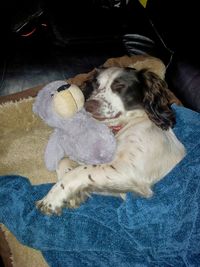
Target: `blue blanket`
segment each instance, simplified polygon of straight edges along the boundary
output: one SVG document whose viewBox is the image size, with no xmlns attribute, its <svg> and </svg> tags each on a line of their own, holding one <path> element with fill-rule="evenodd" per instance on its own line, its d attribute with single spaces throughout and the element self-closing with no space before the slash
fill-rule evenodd
<svg viewBox="0 0 200 267">
<path fill-rule="evenodd" d="M 56 267 L 88 267 L 140 267 L 191 266 L 195 267 L 200 266 L 200 114 L 185 108 L 172 105 L 177 115 L 177 123 L 174 130 L 179 139 L 183 142 L 187 150 L 187 156 L 161 181 L 154 186 L 154 196 L 150 199 L 139 198 L 128 193 L 126 202 L 114 197 L 99 196 L 95 195 L 79 208 L 75 210 L 64 210 L 62 216 L 43 216 L 35 207 L 35 201 L 42 198 L 50 189 L 52 184 L 32 186 L 27 178 L 16 176 L 0 176 L 0 220 L 17 238 L 23 244 L 41 251 L 49 266 Z"/>
</svg>

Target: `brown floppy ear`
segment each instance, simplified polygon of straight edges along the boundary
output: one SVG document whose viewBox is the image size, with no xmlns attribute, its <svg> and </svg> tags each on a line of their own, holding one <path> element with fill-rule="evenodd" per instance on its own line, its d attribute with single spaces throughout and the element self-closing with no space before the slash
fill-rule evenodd
<svg viewBox="0 0 200 267">
<path fill-rule="evenodd" d="M 85 99 L 88 99 L 92 92 L 93 92 L 94 88 L 94 84 L 93 84 L 99 72 L 99 69 L 95 68 L 93 70 L 87 73 L 85 73 L 79 74 L 72 78 L 69 78 L 67 81 L 68 83 L 77 85 L 83 92 Z"/>
<path fill-rule="evenodd" d="M 85 80 L 84 84 L 82 84 L 81 89 L 84 95 L 86 101 L 89 97 L 90 97 L 94 90 L 98 88 L 99 84 L 98 85 L 97 77 L 100 72 L 100 68 L 95 68 L 91 74 L 88 78 L 89 79 Z"/>
<path fill-rule="evenodd" d="M 159 127 L 164 130 L 168 130 L 169 128 L 174 126 L 175 122 L 175 115 L 171 108 L 170 103 L 170 97 L 168 93 L 167 83 L 163 80 L 156 74 L 147 70 L 142 70 L 138 72 L 139 76 L 139 80 L 142 82 L 143 88 L 143 94 L 144 96 L 143 101 L 143 105 L 146 112 L 151 120 Z"/>
<path fill-rule="evenodd" d="M 107 69 L 103 66 L 99 66 L 98 68 L 93 69 L 93 70 L 90 74 L 84 82 L 80 87 L 84 95 L 86 101 L 90 96 L 91 96 L 92 92 L 98 88 L 99 86 L 99 84 L 97 80 L 97 77 L 102 71 L 103 70 Z"/>
</svg>

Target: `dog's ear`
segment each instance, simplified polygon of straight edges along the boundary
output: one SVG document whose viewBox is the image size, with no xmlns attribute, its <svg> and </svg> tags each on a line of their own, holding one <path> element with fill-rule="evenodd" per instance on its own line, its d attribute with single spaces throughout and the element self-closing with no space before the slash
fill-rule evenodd
<svg viewBox="0 0 200 267">
<path fill-rule="evenodd" d="M 142 70 L 138 72 L 139 78 L 139 79 L 142 83 L 143 91 L 143 105 L 146 112 L 151 120 L 159 127 L 164 130 L 166 130 L 174 126 L 175 122 L 175 115 L 171 108 L 170 103 L 170 97 L 168 94 L 168 90 L 166 82 L 163 80 L 156 74 L 147 70 Z"/>
<path fill-rule="evenodd" d="M 93 71 L 89 73 L 91 74 L 89 75 L 88 75 L 81 87 L 81 91 L 82 90 L 86 100 L 90 97 L 93 91 L 99 87 L 99 83 L 98 82 L 97 77 L 102 71 L 106 69 L 107 68 L 103 66 L 99 66 L 98 68 L 93 69 Z"/>
<path fill-rule="evenodd" d="M 86 100 L 88 99 L 94 90 L 95 88 L 95 84 L 96 78 L 99 72 L 100 71 L 96 68 L 90 72 L 86 74 L 80 74 L 75 77 L 81 78 L 81 83 L 78 84 L 78 85 L 82 91 Z M 76 82 L 75 84 L 77 84 Z"/>
</svg>

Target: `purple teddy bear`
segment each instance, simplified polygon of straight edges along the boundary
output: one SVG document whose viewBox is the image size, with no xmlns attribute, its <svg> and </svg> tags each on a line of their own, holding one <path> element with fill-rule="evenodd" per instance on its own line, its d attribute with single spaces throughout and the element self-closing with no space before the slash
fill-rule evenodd
<svg viewBox="0 0 200 267">
<path fill-rule="evenodd" d="M 84 98 L 76 102 L 76 97 L 73 97 L 74 90 L 69 90 L 76 88 L 75 92 L 80 90 L 77 86 L 68 84 L 64 81 L 55 81 L 48 84 L 39 92 L 33 105 L 33 112 L 41 117 L 42 120 L 50 126 L 54 128 L 54 130 L 49 139 L 45 152 L 45 163 L 48 170 L 52 171 L 56 170 L 59 162 L 62 158 L 67 157 L 81 164 L 103 164 L 112 161 L 114 157 L 116 149 L 116 140 L 111 130 L 106 125 L 92 117 L 90 113 L 86 112 L 83 106 L 84 105 Z M 67 114 L 70 116 L 64 116 L 67 108 L 71 109 L 71 105 L 75 106 L 77 110 Z M 72 103 L 68 100 L 73 98 Z M 67 99 L 65 96 L 67 92 L 68 94 Z M 83 96 L 82 92 L 80 91 L 82 96 Z M 82 106 L 80 102 L 83 102 Z"/>
</svg>

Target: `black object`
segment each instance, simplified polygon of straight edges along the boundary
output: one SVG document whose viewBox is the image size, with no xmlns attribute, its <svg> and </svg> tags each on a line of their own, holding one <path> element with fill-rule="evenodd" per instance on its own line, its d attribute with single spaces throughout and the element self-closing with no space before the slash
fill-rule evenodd
<svg viewBox="0 0 200 267">
<path fill-rule="evenodd" d="M 168 70 L 167 73 L 166 79 L 168 80 L 168 84 L 169 86 L 183 103 L 185 106 L 193 110 L 200 112 L 200 68 L 199 63 L 196 63 L 190 59 L 186 58 L 178 58 L 175 56 L 172 61 Z"/>
<path fill-rule="evenodd" d="M 160 57 L 167 64 L 171 57 L 171 51 L 168 50 L 161 41 L 154 28 L 148 18 L 145 10 L 141 5 L 138 0 L 131 0 L 127 1 L 123 0 L 89 0 L 85 1 L 79 0 L 70 0 L 66 2 L 61 0 L 54 2 L 45 0 L 43 3 L 43 9 L 48 18 L 51 27 L 55 42 L 59 45 L 64 46 L 83 47 L 91 47 L 91 48 L 104 46 L 117 48 L 121 50 L 124 49 L 124 53 L 131 55 L 144 54 Z"/>
<path fill-rule="evenodd" d="M 175 93 L 185 106 L 194 110 L 200 112 L 200 55 L 199 51 L 200 47 L 200 40 L 198 36 L 198 32 L 200 21 L 198 1 L 190 1 L 148 0 L 146 11 L 150 21 L 169 50 L 172 50 L 174 54 L 170 62 L 171 63 L 167 69 L 166 78 L 170 89 Z"/>
<path fill-rule="evenodd" d="M 144 54 L 155 56 L 161 59 L 167 67 L 166 79 L 170 87 L 185 105 L 195 110 L 200 111 L 199 89 L 200 85 L 199 77 L 200 61 L 198 30 L 199 18 L 197 3 L 188 1 L 148 0 L 146 10 L 142 7 L 138 0 L 59 0 L 55 1 L 43 0 L 34 0 L 28 2 L 24 0 L 9 0 L 1 3 L 1 11 L 5 16 L 0 16 L 1 46 L 0 55 L 2 59 L 0 63 L 0 94 L 4 95 L 22 90 L 58 79 L 64 79 L 73 76 L 78 73 L 86 72 L 103 63 L 107 58 L 125 55 L 133 55 Z"/>
<path fill-rule="evenodd" d="M 193 59 L 196 58 L 200 59 L 199 46 L 200 48 L 200 40 L 198 37 L 198 32 L 200 21 L 198 1 L 188 1 L 152 0 L 148 0 L 146 10 L 149 17 L 164 41 L 169 48 L 174 51 L 174 53 L 185 58 Z"/>
<path fill-rule="evenodd" d="M 168 65 L 172 53 L 164 44 L 156 30 L 149 20 L 145 10 L 141 5 L 138 0 L 70 0 L 67 1 L 63 0 L 52 1 L 44 0 L 35 0 L 28 4 L 23 0 L 18 0 L 17 3 L 8 3 L 4 10 L 7 15 L 7 23 L 4 22 L 10 30 L 9 33 L 18 40 L 25 39 L 24 37 L 32 37 L 39 32 L 43 36 L 47 36 L 49 43 L 62 47 L 75 50 L 94 49 L 104 50 L 113 49 L 120 51 L 125 54 L 133 55 L 142 54 L 147 54 L 161 58 Z"/>
</svg>

